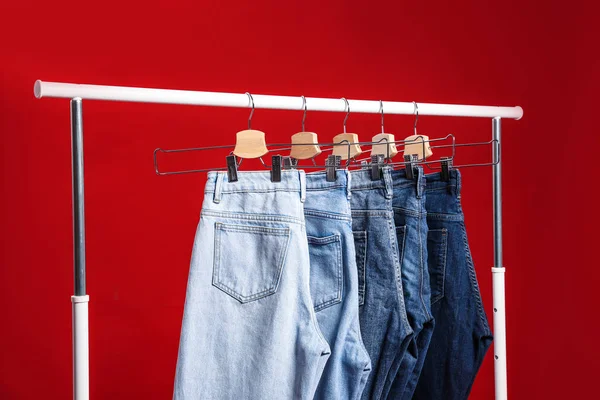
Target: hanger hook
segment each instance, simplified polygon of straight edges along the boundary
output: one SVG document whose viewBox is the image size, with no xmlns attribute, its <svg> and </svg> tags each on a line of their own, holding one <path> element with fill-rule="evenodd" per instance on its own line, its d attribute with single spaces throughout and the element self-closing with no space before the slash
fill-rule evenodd
<svg viewBox="0 0 600 400">
<path fill-rule="evenodd" d="M 248 130 L 252 129 L 251 128 L 251 123 L 255 108 L 254 103 L 254 101 L 252 95 L 248 92 L 245 93 L 249 98 L 252 109 L 251 112 L 249 116 L 248 123 Z"/>
<path fill-rule="evenodd" d="M 418 105 L 417 103 L 413 101 L 414 109 L 414 113 L 416 116 L 414 123 L 414 135 L 417 135 L 417 126 L 419 114 L 418 111 Z"/>
<path fill-rule="evenodd" d="M 347 110 L 346 115 L 344 119 L 343 126 L 343 132 L 346 133 L 346 125 L 350 112 L 350 108 L 348 100 L 346 98 L 342 98 L 343 101 L 344 99 L 345 105 L 345 110 Z"/>
<path fill-rule="evenodd" d="M 307 104 L 305 96 L 300 96 L 302 97 L 303 105 L 303 109 L 304 111 L 302 121 L 302 132 L 306 131 L 305 130 L 305 122 L 307 111 Z"/>
<path fill-rule="evenodd" d="M 384 115 L 383 104 L 382 100 L 379 100 L 380 104 L 381 122 L 381 133 L 384 133 Z"/>
</svg>

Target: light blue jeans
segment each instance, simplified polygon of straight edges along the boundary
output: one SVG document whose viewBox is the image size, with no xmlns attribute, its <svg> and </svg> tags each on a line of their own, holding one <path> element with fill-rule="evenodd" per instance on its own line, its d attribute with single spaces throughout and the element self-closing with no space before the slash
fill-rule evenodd
<svg viewBox="0 0 600 400">
<path fill-rule="evenodd" d="M 361 338 L 358 303 L 358 276 L 352 226 L 350 203 L 350 175 L 348 171 L 339 170 L 335 182 L 328 182 L 324 172 L 306 174 L 307 192 L 304 212 L 306 221 L 310 259 L 310 288 L 319 326 L 330 346 L 332 351 L 314 398 L 318 400 L 328 400 L 332 399 L 355 400 L 360 399 L 371 369 L 370 358 Z"/>
<path fill-rule="evenodd" d="M 304 171 L 283 171 L 281 182 L 271 182 L 269 172 L 239 172 L 239 182 L 228 182 L 226 173 L 209 173 L 202 211 L 193 250 L 185 302 L 174 389 L 174 399 L 312 399 L 330 353 L 330 348 L 319 329 L 309 288 L 309 254 L 302 206 L 306 195 L 306 182 Z"/>
</svg>

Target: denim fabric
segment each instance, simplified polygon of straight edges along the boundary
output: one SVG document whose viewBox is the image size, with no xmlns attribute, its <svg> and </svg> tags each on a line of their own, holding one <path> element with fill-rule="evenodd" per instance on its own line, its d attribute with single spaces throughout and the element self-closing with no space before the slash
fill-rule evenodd
<svg viewBox="0 0 600 400">
<path fill-rule="evenodd" d="M 431 295 L 430 280 L 427 264 L 427 226 L 425 206 L 425 180 L 422 169 L 418 168 L 415 179 L 407 179 L 405 169 L 392 171 L 392 175 L 394 195 L 392 202 L 398 243 L 405 303 L 409 323 L 414 332 L 406 352 L 400 361 L 400 367 L 396 376 L 390 376 L 393 380 L 388 399 L 411 399 L 418 382 L 420 373 L 425 359 L 434 328 L 434 321 L 432 316 L 430 299 Z"/>
<path fill-rule="evenodd" d="M 372 370 L 363 393 L 362 399 L 381 399 L 388 374 L 395 376 L 398 369 L 393 370 L 394 359 L 402 359 L 412 335 L 412 330 L 408 322 L 404 302 L 398 249 L 392 209 L 393 188 L 390 169 L 385 167 L 382 171 L 382 179 L 373 181 L 369 170 L 351 171 L 351 192 L 352 226 L 354 233 L 359 284 L 359 309 L 361 333 L 372 363 Z"/>
<path fill-rule="evenodd" d="M 358 277 L 354 244 L 353 240 L 349 199 L 349 172 L 338 170 L 336 182 L 328 182 L 324 173 L 306 174 L 306 197 L 304 211 L 310 258 L 310 288 L 319 326 L 331 348 L 331 354 L 320 381 L 314 398 L 323 400 L 336 399 L 355 400 L 360 399 L 371 368 L 369 356 L 362 341 L 359 322 L 358 307 Z"/>
<path fill-rule="evenodd" d="M 228 182 L 226 173 L 209 173 L 202 211 L 192 254 L 183 318 L 173 397 L 178 399 L 312 399 L 322 372 L 330 353 L 330 349 L 319 329 L 309 288 L 309 254 L 304 222 L 303 203 L 305 192 L 305 176 L 303 171 L 284 171 L 281 182 L 271 183 L 269 172 L 239 172 L 239 182 Z"/>
<path fill-rule="evenodd" d="M 426 203 L 428 230 L 428 259 L 431 287 L 431 307 L 435 322 L 435 327 L 428 352 L 414 398 L 431 400 L 442 399 L 446 400 L 467 399 L 477 372 L 492 341 L 492 336 L 482 304 L 476 276 L 468 242 L 460 200 L 461 184 L 461 177 L 458 170 L 451 170 L 449 182 L 443 182 L 439 173 L 426 175 Z"/>
</svg>

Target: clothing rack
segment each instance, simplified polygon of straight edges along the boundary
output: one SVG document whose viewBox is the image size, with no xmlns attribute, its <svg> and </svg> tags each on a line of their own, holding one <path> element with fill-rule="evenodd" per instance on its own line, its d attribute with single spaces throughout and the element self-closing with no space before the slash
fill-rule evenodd
<svg viewBox="0 0 600 400">
<path fill-rule="evenodd" d="M 83 140 L 83 118 L 82 99 L 208 106 L 239 107 L 251 108 L 250 99 L 246 94 L 126 87 L 48 82 L 37 80 L 34 85 L 35 98 L 49 97 L 70 99 L 72 146 L 73 227 L 74 235 L 74 294 L 72 298 L 73 360 L 73 397 L 77 400 L 89 400 L 89 389 L 88 294 L 86 294 L 84 185 Z M 494 263 L 492 268 L 493 286 L 495 399 L 507 400 L 507 359 L 506 344 L 504 267 L 502 261 L 502 208 L 500 151 L 501 147 L 501 118 L 521 119 L 523 112 L 522 107 L 508 107 L 417 103 L 419 115 L 463 117 L 480 117 L 492 119 L 493 163 L 492 167 L 493 183 Z M 254 108 L 269 109 L 345 112 L 348 105 L 354 113 L 378 113 L 384 105 L 386 113 L 412 115 L 415 111 L 415 102 L 404 102 L 353 100 L 320 98 L 293 96 L 258 95 L 252 94 Z"/>
</svg>

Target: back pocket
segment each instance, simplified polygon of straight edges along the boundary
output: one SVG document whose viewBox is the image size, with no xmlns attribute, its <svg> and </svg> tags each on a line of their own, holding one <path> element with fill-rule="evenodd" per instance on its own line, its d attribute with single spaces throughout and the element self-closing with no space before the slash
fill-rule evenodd
<svg viewBox="0 0 600 400">
<path fill-rule="evenodd" d="M 341 302 L 342 297 L 342 257 L 341 236 L 337 234 L 325 237 L 321 237 L 307 236 L 309 249 L 310 263 L 310 290 L 315 312 Z"/>
<path fill-rule="evenodd" d="M 430 278 L 431 292 L 431 303 L 432 305 L 444 297 L 445 273 L 446 266 L 447 246 L 448 233 L 447 229 L 430 229 L 427 234 L 428 258 L 428 265 Z"/>
<path fill-rule="evenodd" d="M 240 225 L 217 223 L 215 225 L 215 234 L 213 276 L 212 284 L 241 303 L 245 303 L 269 296 L 275 293 L 279 284 L 290 238 L 290 229 L 253 225 Z"/>
<path fill-rule="evenodd" d="M 358 276 L 358 284 L 359 306 L 363 305 L 365 300 L 366 280 L 366 264 L 367 242 L 367 231 L 353 231 L 353 235 L 354 239 L 356 256 L 356 261 Z"/>
</svg>

